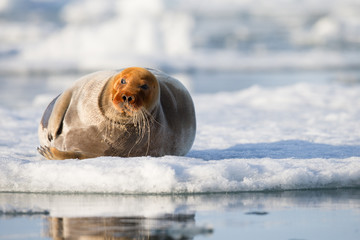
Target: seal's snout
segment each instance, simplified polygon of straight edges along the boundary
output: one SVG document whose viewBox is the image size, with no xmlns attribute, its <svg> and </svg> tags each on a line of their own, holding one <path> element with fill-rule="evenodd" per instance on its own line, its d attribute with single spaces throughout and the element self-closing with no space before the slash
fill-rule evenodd
<svg viewBox="0 0 360 240">
<path fill-rule="evenodd" d="M 135 103 L 135 96 L 133 95 L 122 94 L 121 100 L 122 98 L 123 102 L 127 102 L 131 104 Z"/>
<path fill-rule="evenodd" d="M 112 101 L 114 105 L 114 107 L 121 113 L 130 116 L 134 114 L 139 108 L 141 106 L 139 102 L 139 100 L 136 95 L 136 93 L 127 92 L 121 91 L 120 91 L 116 93 Z"/>
</svg>

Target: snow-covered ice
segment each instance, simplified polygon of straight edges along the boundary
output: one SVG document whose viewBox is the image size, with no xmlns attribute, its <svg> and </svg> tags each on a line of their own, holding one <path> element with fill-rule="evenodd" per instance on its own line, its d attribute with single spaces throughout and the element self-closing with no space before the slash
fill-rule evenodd
<svg viewBox="0 0 360 240">
<path fill-rule="evenodd" d="M 0 134 L 0 191 L 13 192 L 68 192 L 141 194 L 146 193 L 174 194 L 180 193 L 228 192 L 359 187 L 360 185 L 360 92 L 360 86 L 345 86 L 338 84 L 320 84 L 299 83 L 288 86 L 270 87 L 255 86 L 234 92 L 223 92 L 212 94 L 193 94 L 197 115 L 198 126 L 196 139 L 193 147 L 186 157 L 166 156 L 160 158 L 146 157 L 131 158 L 105 157 L 83 160 L 47 161 L 36 153 L 37 141 L 37 126 L 43 110 L 49 100 L 45 97 L 39 99 L 27 108 L 11 109 L 4 107 L 0 108 L 1 129 Z"/>
</svg>

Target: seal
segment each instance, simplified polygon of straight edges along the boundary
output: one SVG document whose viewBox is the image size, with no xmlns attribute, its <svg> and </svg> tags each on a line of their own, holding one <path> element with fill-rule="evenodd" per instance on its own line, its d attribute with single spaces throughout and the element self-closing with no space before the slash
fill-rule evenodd
<svg viewBox="0 0 360 240">
<path fill-rule="evenodd" d="M 85 76 L 76 81 L 73 86 L 65 91 L 50 102 L 41 119 L 38 131 L 40 146 L 37 151 L 47 159 L 82 159 L 103 156 L 116 156 L 125 157 L 146 156 L 185 155 L 190 149 L 194 141 L 196 129 L 196 122 L 194 105 L 190 94 L 181 82 L 158 70 L 135 67 L 131 67 L 117 71 L 100 71 Z"/>
</svg>

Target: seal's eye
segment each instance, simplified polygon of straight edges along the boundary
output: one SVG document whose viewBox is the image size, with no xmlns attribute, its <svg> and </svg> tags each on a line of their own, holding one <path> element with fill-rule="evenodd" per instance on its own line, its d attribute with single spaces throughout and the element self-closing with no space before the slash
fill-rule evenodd
<svg viewBox="0 0 360 240">
<path fill-rule="evenodd" d="M 125 79 L 121 79 L 121 84 L 126 84 L 126 80 Z"/>
<path fill-rule="evenodd" d="M 139 87 L 145 90 L 149 89 L 148 88 L 148 85 L 146 84 L 142 85 Z"/>
</svg>

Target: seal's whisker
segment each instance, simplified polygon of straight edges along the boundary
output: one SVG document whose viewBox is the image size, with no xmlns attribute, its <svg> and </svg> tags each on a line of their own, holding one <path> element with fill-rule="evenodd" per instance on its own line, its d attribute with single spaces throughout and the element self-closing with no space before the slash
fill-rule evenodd
<svg viewBox="0 0 360 240">
<path fill-rule="evenodd" d="M 158 125 L 163 127 L 165 126 L 160 123 L 160 122 L 155 119 L 155 118 L 147 109 L 143 108 L 143 110 L 147 116 L 152 120 L 150 121 L 158 124 Z"/>
<path fill-rule="evenodd" d="M 142 119 L 143 117 L 141 112 L 140 110 L 135 114 L 134 114 L 132 118 L 132 122 L 135 128 L 138 132 L 138 137 L 135 142 L 131 148 L 128 153 L 128 157 L 129 157 L 134 147 L 143 139 L 142 128 Z"/>
<path fill-rule="evenodd" d="M 144 108 L 142 108 L 138 110 L 138 111 L 133 117 L 133 122 L 134 126 L 137 130 L 138 134 L 138 138 L 136 140 L 134 144 L 128 153 L 128 156 L 130 156 L 132 149 L 144 139 L 145 135 L 147 135 L 147 147 L 145 155 L 147 155 L 149 151 L 151 135 L 150 136 L 151 130 L 151 118 L 150 120 L 149 115 L 147 112 Z"/>
<path fill-rule="evenodd" d="M 144 137 L 145 133 L 146 134 L 145 130 L 146 130 L 148 124 L 149 124 L 147 120 L 146 114 L 144 112 L 142 107 L 141 110 L 140 108 L 137 115 L 136 113 L 136 118 L 135 118 L 137 122 L 137 126 L 139 133 L 139 137 L 137 141 L 136 141 L 137 143 L 141 141 Z"/>
<path fill-rule="evenodd" d="M 148 132 L 147 147 L 146 154 L 147 156 L 149 151 L 150 145 L 151 133 L 150 129 L 151 129 L 150 123 L 150 119 L 147 117 L 152 115 L 146 114 L 145 114 L 145 119 L 147 123 L 147 134 Z"/>
</svg>

